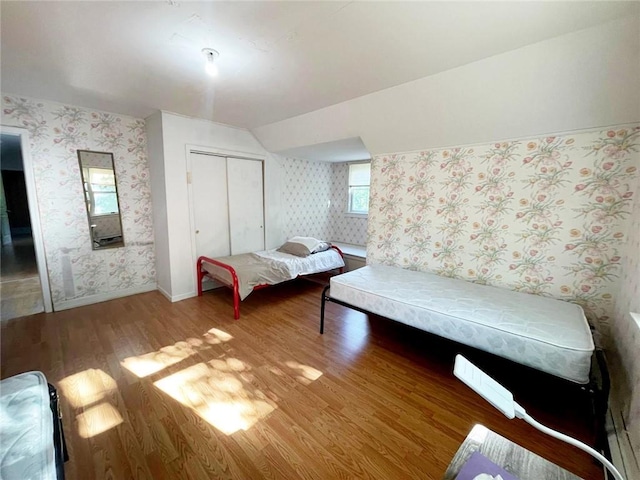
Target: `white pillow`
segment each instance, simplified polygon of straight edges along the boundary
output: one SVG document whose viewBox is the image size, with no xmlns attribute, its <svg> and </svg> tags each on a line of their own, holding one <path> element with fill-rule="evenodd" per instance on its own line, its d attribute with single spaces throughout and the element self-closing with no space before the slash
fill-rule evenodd
<svg viewBox="0 0 640 480">
<path fill-rule="evenodd" d="M 312 253 L 318 253 L 323 252 L 330 249 L 331 248 L 331 244 L 328 242 L 326 242 L 322 241 L 317 248 L 312 251 Z"/>
<path fill-rule="evenodd" d="M 294 236 L 287 241 L 290 243 L 298 243 L 304 245 L 310 252 L 314 252 L 323 242 L 322 241 L 312 237 Z"/>
</svg>

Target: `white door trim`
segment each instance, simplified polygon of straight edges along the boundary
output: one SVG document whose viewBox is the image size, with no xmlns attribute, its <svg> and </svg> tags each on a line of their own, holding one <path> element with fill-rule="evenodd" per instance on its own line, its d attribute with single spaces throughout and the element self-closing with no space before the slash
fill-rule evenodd
<svg viewBox="0 0 640 480">
<path fill-rule="evenodd" d="M 237 151 L 214 147 L 210 147 L 192 144 L 186 144 L 186 156 L 188 160 L 190 153 L 198 153 L 215 155 L 225 157 L 232 157 L 244 159 L 266 161 L 266 155 L 251 152 Z"/>
<path fill-rule="evenodd" d="M 29 134 L 28 130 L 23 128 L 0 125 L 0 133 L 20 137 L 21 147 L 29 210 L 36 260 L 42 291 L 44 310 L 48 313 L 52 312 L 53 308 L 45 252 L 45 248 L 40 219 L 33 164 L 30 147 Z"/>
</svg>

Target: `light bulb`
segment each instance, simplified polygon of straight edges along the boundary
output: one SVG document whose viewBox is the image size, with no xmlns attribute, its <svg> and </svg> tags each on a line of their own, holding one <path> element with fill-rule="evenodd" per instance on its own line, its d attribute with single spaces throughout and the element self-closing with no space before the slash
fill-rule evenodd
<svg viewBox="0 0 640 480">
<path fill-rule="evenodd" d="M 205 70 L 207 74 L 213 77 L 218 74 L 218 69 L 216 63 L 215 65 L 215 60 L 219 55 L 218 51 L 209 48 L 205 48 L 201 50 L 205 57 Z"/>
</svg>

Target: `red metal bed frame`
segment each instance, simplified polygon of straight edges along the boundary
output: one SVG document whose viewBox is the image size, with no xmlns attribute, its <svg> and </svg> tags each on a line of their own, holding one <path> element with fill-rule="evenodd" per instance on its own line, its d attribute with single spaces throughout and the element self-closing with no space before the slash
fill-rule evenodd
<svg viewBox="0 0 640 480">
<path fill-rule="evenodd" d="M 240 315 L 240 303 L 238 279 L 235 269 L 231 266 L 217 260 L 204 256 L 198 257 L 196 268 L 197 272 L 198 284 L 197 286 L 198 296 L 203 296 L 202 285 L 203 279 L 207 276 L 219 282 L 232 289 L 233 293 L 234 319 L 239 319 Z M 229 284 L 226 280 L 211 274 L 202 268 L 202 263 L 205 262 L 213 264 L 226 270 L 230 273 L 232 280 L 232 284 Z M 253 291 L 271 286 L 270 284 L 261 284 L 253 287 Z M 331 245 L 331 248 L 336 250 L 343 259 L 344 257 L 343 252 L 336 246 Z M 344 271 L 344 267 L 340 267 L 338 272 L 343 273 Z M 314 272 L 318 274 L 323 272 Z"/>
</svg>

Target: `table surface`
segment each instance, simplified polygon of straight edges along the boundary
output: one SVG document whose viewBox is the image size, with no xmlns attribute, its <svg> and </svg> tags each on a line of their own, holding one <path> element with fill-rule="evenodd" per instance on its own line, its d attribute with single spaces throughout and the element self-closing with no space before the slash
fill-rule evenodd
<svg viewBox="0 0 640 480">
<path fill-rule="evenodd" d="M 561 480 L 582 480 L 577 476 L 518 445 L 481 425 L 475 425 L 454 456 L 442 480 L 454 480 L 459 471 L 474 451 L 478 451 L 490 460 L 521 480 L 535 480 L 549 478 Z"/>
</svg>

